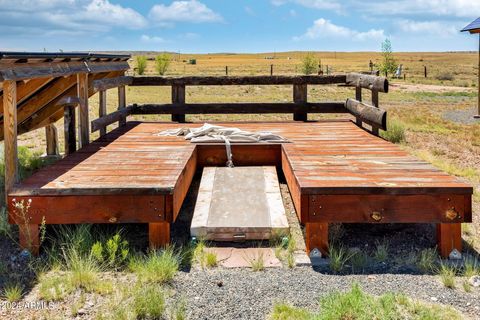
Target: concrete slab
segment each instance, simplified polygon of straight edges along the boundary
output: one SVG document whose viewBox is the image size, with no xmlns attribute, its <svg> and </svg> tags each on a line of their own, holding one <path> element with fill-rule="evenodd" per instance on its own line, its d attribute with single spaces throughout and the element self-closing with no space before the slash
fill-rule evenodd
<svg viewBox="0 0 480 320">
<path fill-rule="evenodd" d="M 219 266 L 227 268 L 251 268 L 251 261 L 254 260 L 262 259 L 264 263 L 264 268 L 282 267 L 281 261 L 276 258 L 275 254 L 274 249 L 270 248 L 231 248 L 215 247 L 211 247 L 204 250 L 215 253 L 217 255 L 217 259 Z"/>
<path fill-rule="evenodd" d="M 233 168 L 221 167 L 208 167 L 204 168 L 191 226 L 191 235 L 200 239 L 220 241 L 257 240 L 268 239 L 274 235 L 287 235 L 289 230 L 288 223 L 283 204 L 275 167 L 270 166 L 262 167 L 237 167 Z"/>
</svg>

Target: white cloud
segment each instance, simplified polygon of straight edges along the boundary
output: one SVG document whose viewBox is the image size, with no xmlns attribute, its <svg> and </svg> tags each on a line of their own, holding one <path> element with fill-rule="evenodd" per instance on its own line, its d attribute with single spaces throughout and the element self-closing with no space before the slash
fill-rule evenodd
<svg viewBox="0 0 480 320">
<path fill-rule="evenodd" d="M 116 4 L 113 4 L 108 0 L 20 0 L 14 1 L 0 0 L 0 21 L 5 25 L 11 27 L 19 26 L 23 27 L 26 32 L 31 33 L 36 31 L 43 32 L 44 35 L 79 34 L 91 32 L 106 32 L 110 30 L 114 27 L 123 27 L 131 29 L 135 29 L 145 27 L 147 23 L 146 19 L 139 13 L 133 9 Z"/>
<path fill-rule="evenodd" d="M 188 22 L 196 23 L 213 22 L 219 22 L 223 21 L 222 16 L 215 12 L 204 4 L 196 0 L 190 0 L 188 1 L 174 1 L 168 6 L 161 4 L 154 5 L 149 13 L 149 18 L 159 23 Z"/>
<path fill-rule="evenodd" d="M 397 28 L 404 32 L 411 33 L 431 34 L 436 35 L 443 37 L 451 36 L 457 34 L 459 29 L 458 27 L 449 22 L 437 21 L 415 21 L 404 19 L 396 20 L 395 24 Z"/>
<path fill-rule="evenodd" d="M 166 41 L 162 38 L 157 36 L 151 36 L 143 34 L 140 38 L 141 41 L 147 43 L 162 43 Z"/>
<path fill-rule="evenodd" d="M 356 41 L 377 40 L 381 40 L 385 38 L 384 30 L 378 29 L 371 29 L 365 32 L 360 32 L 346 27 L 333 24 L 330 20 L 327 20 L 323 18 L 315 20 L 313 25 L 302 35 L 294 38 L 294 40 L 306 40 L 331 38 L 336 39 L 340 38 L 349 39 Z"/>
<path fill-rule="evenodd" d="M 295 3 L 302 6 L 309 8 L 312 8 L 322 10 L 326 10 L 341 11 L 342 7 L 341 3 L 335 0 L 271 0 L 271 3 L 276 6 L 280 6 L 285 4 L 288 3 Z"/>
<path fill-rule="evenodd" d="M 390 15 L 396 15 L 400 14 L 411 15 L 431 15 L 444 16 L 469 17 L 477 17 L 480 13 L 480 1 L 476 0 L 399 0 L 395 1 L 391 1 L 379 2 L 375 1 L 363 2 L 359 9 L 373 14 Z"/>
<path fill-rule="evenodd" d="M 81 18 L 88 20 L 88 19 L 96 21 L 105 21 L 111 25 L 122 26 L 122 25 L 131 28 L 140 28 L 146 26 L 147 23 L 145 19 L 141 14 L 134 10 L 130 8 L 125 8 L 117 4 L 113 4 L 106 0 L 94 0 L 85 6 L 85 11 L 81 13 Z"/>
</svg>

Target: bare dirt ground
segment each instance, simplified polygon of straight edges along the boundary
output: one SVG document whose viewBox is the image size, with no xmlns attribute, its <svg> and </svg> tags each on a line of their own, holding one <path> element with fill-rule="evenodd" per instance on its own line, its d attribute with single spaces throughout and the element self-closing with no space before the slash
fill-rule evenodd
<svg viewBox="0 0 480 320">
<path fill-rule="evenodd" d="M 416 84 L 406 83 L 392 82 L 389 87 L 392 91 L 413 92 L 431 92 L 435 93 L 454 92 L 471 92 L 473 88 L 454 86 L 446 86 L 442 85 L 422 84 L 418 83 Z"/>
</svg>

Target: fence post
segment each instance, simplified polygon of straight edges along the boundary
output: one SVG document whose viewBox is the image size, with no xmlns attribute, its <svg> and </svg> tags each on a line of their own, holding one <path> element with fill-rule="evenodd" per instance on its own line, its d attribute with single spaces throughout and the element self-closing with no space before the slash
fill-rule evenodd
<svg viewBox="0 0 480 320">
<path fill-rule="evenodd" d="M 118 110 L 124 109 L 126 106 L 126 97 L 125 86 L 119 86 L 118 89 L 118 101 L 119 107 L 118 105 Z M 126 116 L 123 116 L 121 120 L 119 122 L 119 126 L 123 126 L 126 125 Z"/>
<path fill-rule="evenodd" d="M 77 76 L 77 92 L 80 103 L 79 108 L 79 125 L 80 131 L 79 133 L 80 147 L 83 147 L 89 144 L 89 118 L 88 95 L 88 73 L 79 73 Z"/>
<path fill-rule="evenodd" d="M 46 141 L 46 152 L 48 156 L 55 156 L 59 154 L 58 147 L 58 135 L 56 126 L 54 124 L 50 124 L 46 126 L 45 125 Z"/>
<path fill-rule="evenodd" d="M 273 76 L 273 64 L 271 64 L 270 67 L 270 76 Z"/>
<path fill-rule="evenodd" d="M 65 105 L 64 110 L 64 127 L 65 151 L 65 155 L 71 154 L 76 151 L 76 134 L 75 105 L 70 103 L 69 105 Z"/>
<path fill-rule="evenodd" d="M 185 103 L 185 85 L 181 84 L 182 85 L 172 85 L 172 102 L 173 104 L 178 106 L 186 104 Z M 172 114 L 171 119 L 175 122 L 185 123 L 185 114 Z"/>
<path fill-rule="evenodd" d="M 356 100 L 360 101 L 361 103 L 362 99 L 362 88 L 360 87 L 355 87 L 355 92 Z M 362 127 L 362 122 L 360 118 L 358 117 L 356 117 L 356 122 L 357 126 Z"/>
<path fill-rule="evenodd" d="M 307 84 L 294 84 L 293 87 L 293 99 L 295 104 L 302 105 L 306 103 L 307 103 Z M 293 116 L 294 121 L 307 121 L 307 113 L 303 112 L 295 112 Z"/>
<path fill-rule="evenodd" d="M 427 78 L 427 68 L 428 67 L 424 66 L 424 77 Z"/>
<path fill-rule="evenodd" d="M 101 90 L 100 92 L 99 90 L 99 119 L 107 114 L 106 97 L 107 97 L 106 92 L 105 90 Z M 102 127 L 99 131 L 101 137 L 102 136 L 106 134 L 106 127 Z"/>
<path fill-rule="evenodd" d="M 225 66 L 225 73 L 227 77 L 228 75 L 228 66 Z"/>
<path fill-rule="evenodd" d="M 372 104 L 374 107 L 379 108 L 379 98 L 378 91 L 372 89 Z M 377 136 L 379 135 L 379 129 L 376 127 L 372 127 L 372 133 Z"/>
</svg>

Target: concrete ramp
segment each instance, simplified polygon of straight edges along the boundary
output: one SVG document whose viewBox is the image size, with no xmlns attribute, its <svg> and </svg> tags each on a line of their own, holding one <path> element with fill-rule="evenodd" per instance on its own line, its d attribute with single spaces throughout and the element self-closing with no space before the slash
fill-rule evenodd
<svg viewBox="0 0 480 320">
<path fill-rule="evenodd" d="M 289 228 L 282 200 L 275 166 L 265 166 L 261 167 L 237 167 L 233 168 L 223 167 L 204 167 L 191 227 L 191 236 L 206 240 L 223 241 L 258 240 L 268 239 L 275 235 L 287 235 Z"/>
</svg>

